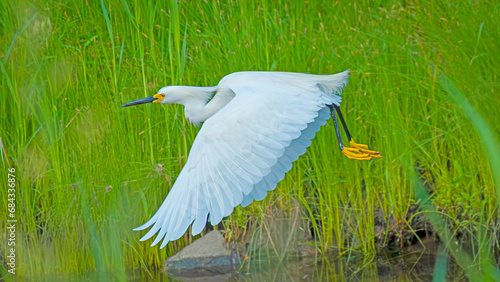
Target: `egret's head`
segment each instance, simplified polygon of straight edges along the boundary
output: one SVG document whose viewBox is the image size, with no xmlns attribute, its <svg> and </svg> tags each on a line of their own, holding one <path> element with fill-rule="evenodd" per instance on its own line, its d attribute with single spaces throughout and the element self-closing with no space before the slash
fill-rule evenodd
<svg viewBox="0 0 500 282">
<path fill-rule="evenodd" d="M 203 87 L 181 86 L 172 85 L 163 87 L 158 91 L 158 94 L 148 97 L 130 102 L 123 105 L 120 107 L 125 107 L 148 103 L 176 104 L 186 105 L 193 102 L 202 102 L 206 104 L 208 100 L 212 97 L 215 91 L 211 86 L 207 91 Z"/>
<path fill-rule="evenodd" d="M 166 94 L 163 92 L 162 94 L 161 90 L 164 90 L 165 87 L 161 89 L 159 93 L 149 97 L 144 98 L 127 103 L 122 105 L 121 107 L 126 107 L 131 106 L 148 103 L 164 103 Z"/>
</svg>

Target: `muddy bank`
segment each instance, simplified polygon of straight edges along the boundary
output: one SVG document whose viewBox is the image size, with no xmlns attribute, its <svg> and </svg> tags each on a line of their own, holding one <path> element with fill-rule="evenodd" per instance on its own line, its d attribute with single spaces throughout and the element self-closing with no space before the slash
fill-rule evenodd
<svg viewBox="0 0 500 282">
<path fill-rule="evenodd" d="M 259 222 L 249 219 L 245 234 L 236 240 L 239 253 L 249 255 L 253 252 L 265 250 L 273 252 L 278 258 L 291 255 L 299 257 L 308 256 L 335 250 L 340 243 L 335 240 L 338 236 L 333 235 L 334 241 L 333 245 L 325 247 L 321 250 L 317 248 L 321 247 L 320 237 L 324 236 L 322 228 L 313 228 L 314 224 L 305 217 L 299 206 L 296 202 L 292 209 L 284 211 L 277 208 L 267 209 L 268 214 Z M 439 239 L 433 227 L 427 220 L 424 213 L 419 212 L 417 205 L 411 205 L 404 220 L 396 221 L 392 215 L 384 216 L 383 210 L 374 210 L 374 219 L 373 238 L 377 253 L 395 252 L 408 250 L 410 251 L 421 248 L 426 248 L 428 244 L 433 246 Z M 346 228 L 345 227 L 342 236 L 343 240 L 342 245 L 356 248 L 361 243 L 356 237 L 356 227 Z"/>
<path fill-rule="evenodd" d="M 413 246 L 397 253 L 386 252 L 382 255 L 377 256 L 373 261 L 368 264 L 363 260 L 363 256 L 354 252 L 348 256 L 341 256 L 337 251 L 330 252 L 325 256 L 320 258 L 310 254 L 306 255 L 302 249 L 302 256 L 288 256 L 280 259 L 270 252 L 256 253 L 251 258 L 243 256 L 239 262 L 235 261 L 229 268 L 227 263 L 223 263 L 219 267 L 215 264 L 222 261 L 211 258 L 229 255 L 228 248 L 232 245 L 219 246 L 221 237 L 219 233 L 220 239 L 217 239 L 215 253 L 205 253 L 206 245 L 199 251 L 204 254 L 193 253 L 201 261 L 206 262 L 211 265 L 201 266 L 197 263 L 198 268 L 190 268 L 194 264 L 185 265 L 183 270 L 175 269 L 166 272 L 168 276 L 185 281 L 235 281 L 239 280 L 250 281 L 318 281 L 326 280 L 330 281 L 343 280 L 376 280 L 381 281 L 406 280 L 431 281 L 437 257 L 438 241 L 431 239 L 421 239 L 426 248 Z M 465 276 L 460 268 L 448 261 L 447 277 L 459 280 Z M 182 257 L 191 263 L 194 257 L 185 253 L 173 259 L 177 262 L 166 262 L 166 267 L 178 266 L 184 262 L 178 258 Z M 201 246 L 210 243 L 213 239 L 203 240 L 207 237 L 212 237 L 213 231 L 189 246 L 195 247 L 188 252 L 193 252 Z M 290 251 L 298 254 L 297 250 Z"/>
<path fill-rule="evenodd" d="M 419 211 L 416 205 L 410 206 L 403 219 L 396 221 L 392 215 L 386 215 L 380 210 L 375 210 L 373 217 L 373 231 L 371 232 L 376 254 L 375 258 L 372 262 L 366 260 L 367 254 L 372 258 L 373 252 L 369 250 L 370 254 L 361 252 L 363 242 L 356 239 L 356 228 L 352 223 L 350 228 L 343 228 L 344 248 L 339 250 L 336 240 L 332 246 L 320 242 L 323 230 L 316 228 L 302 208 L 296 201 L 289 205 L 280 205 L 280 207 L 287 206 L 286 211 L 277 206 L 267 207 L 259 218 L 247 217 L 247 228 L 229 228 L 219 227 L 216 243 L 209 243 L 203 240 L 212 237 L 213 232 L 208 232 L 200 239 L 187 247 L 196 255 L 202 253 L 207 254 L 198 257 L 196 263 L 188 260 L 174 263 L 170 262 L 170 269 L 168 273 L 172 275 L 172 270 L 177 271 L 175 277 L 193 278 L 207 275 L 220 280 L 225 280 L 243 275 L 251 275 L 252 279 L 264 279 L 289 275 L 288 279 L 297 279 L 304 277 L 316 279 L 328 272 L 336 272 L 331 275 L 343 277 L 346 272 L 353 278 L 367 278 L 359 272 L 370 265 L 369 276 L 383 279 L 398 276 L 427 280 L 431 279 L 440 241 L 433 227 L 428 222 L 424 213 Z M 450 257 L 449 262 L 450 277 L 459 277 L 463 274 Z M 468 235 L 456 231 L 456 246 L 470 251 L 470 246 L 459 240 Z M 199 246 L 208 244 L 217 245 L 220 251 L 202 252 Z M 180 264 L 188 265 L 193 264 L 189 268 L 181 269 Z M 285 274 L 275 268 L 285 267 Z M 264 277 L 272 273 L 273 277 Z M 213 256 L 219 252 L 220 257 Z"/>
</svg>

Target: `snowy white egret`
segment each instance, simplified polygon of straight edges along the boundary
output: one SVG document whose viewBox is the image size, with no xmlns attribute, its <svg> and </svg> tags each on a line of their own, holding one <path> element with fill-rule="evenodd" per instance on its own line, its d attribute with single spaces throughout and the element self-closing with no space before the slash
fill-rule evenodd
<svg viewBox="0 0 500 282">
<path fill-rule="evenodd" d="M 305 152 L 318 130 L 332 116 L 341 152 L 350 159 L 363 160 L 380 157 L 379 153 L 362 144 L 355 143 L 348 130 L 339 107 L 341 100 L 340 94 L 348 79 L 348 70 L 334 75 L 318 75 L 278 72 L 241 72 L 229 74 L 222 79 L 217 86 L 207 87 L 179 86 L 167 86 L 160 89 L 158 94 L 122 105 L 124 107 L 147 103 L 180 104 L 184 105 L 186 119 L 196 125 L 204 123 L 194 141 L 187 161 L 163 203 L 153 217 L 143 225 L 133 230 L 141 230 L 153 226 L 141 240 L 146 240 L 159 233 L 151 246 L 157 245 L 163 238 L 161 249 L 170 241 L 180 238 L 192 223 L 192 235 L 199 234 L 205 226 L 208 218 L 212 225 L 216 225 L 238 205 L 245 207 L 255 200 L 259 201 L 265 198 L 267 192 L 273 190 L 291 168 L 294 161 Z M 336 111 L 343 126 L 351 147 L 344 147 L 335 113 Z"/>
</svg>

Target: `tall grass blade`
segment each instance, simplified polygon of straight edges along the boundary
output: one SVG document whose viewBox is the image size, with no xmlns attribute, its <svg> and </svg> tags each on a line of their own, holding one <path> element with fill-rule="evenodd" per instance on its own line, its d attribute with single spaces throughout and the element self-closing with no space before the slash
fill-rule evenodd
<svg viewBox="0 0 500 282">
<path fill-rule="evenodd" d="M 440 214 L 432 203 L 428 194 L 425 188 L 415 176 L 413 176 L 413 184 L 414 190 L 420 209 L 424 211 L 429 221 L 437 232 L 439 236 L 458 264 L 465 272 L 468 277 L 471 281 L 483 281 L 483 275 L 476 263 L 475 265 L 469 254 L 464 251 L 460 246 L 456 246 L 453 234 L 449 229 Z"/>
<path fill-rule="evenodd" d="M 460 106 L 477 131 L 489 162 L 492 175 L 495 183 L 497 199 L 500 199 L 500 154 L 499 145 L 500 143 L 497 138 L 484 119 L 470 103 L 462 93 L 454 87 L 452 83 L 446 75 L 441 72 L 438 77 L 438 81 L 445 91 L 447 91 L 458 106 Z"/>
<path fill-rule="evenodd" d="M 448 260 L 448 255 L 446 251 L 444 246 L 440 244 L 438 250 L 437 256 L 434 268 L 433 278 L 433 282 L 437 282 L 446 281 L 446 277 Z"/>
<path fill-rule="evenodd" d="M 490 128 L 485 120 L 470 103 L 464 95 L 459 90 L 455 88 L 453 84 L 445 74 L 439 72 L 438 81 L 447 93 L 448 92 L 457 105 L 461 107 L 468 118 L 471 122 L 478 133 L 490 165 L 491 172 L 495 182 L 497 200 L 500 200 L 500 153 L 498 145 L 499 144 L 498 140 L 493 132 Z M 479 240 L 480 251 L 479 249 L 480 259 L 479 263 L 482 265 L 484 275 L 489 279 L 494 279 L 500 282 L 500 269 L 493 267 L 494 260 L 490 252 L 491 248 L 491 244 L 489 238 L 486 236 L 488 232 L 481 224 L 479 228 L 480 233 Z M 484 23 L 482 23 L 480 31 L 481 31 Z M 485 215 L 484 211 L 481 215 Z"/>
</svg>

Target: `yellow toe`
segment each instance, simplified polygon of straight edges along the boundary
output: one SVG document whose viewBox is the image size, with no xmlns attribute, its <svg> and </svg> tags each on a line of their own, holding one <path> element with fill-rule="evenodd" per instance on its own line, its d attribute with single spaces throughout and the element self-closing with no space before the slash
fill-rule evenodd
<svg viewBox="0 0 500 282">
<path fill-rule="evenodd" d="M 345 148 L 342 151 L 343 154 L 350 159 L 361 160 L 369 160 L 373 157 L 368 154 L 364 153 L 363 153 L 360 151 L 352 151 L 347 149 L 352 149 L 356 150 L 358 149 L 350 148 Z"/>
<path fill-rule="evenodd" d="M 369 146 L 362 144 L 356 144 L 352 138 L 349 143 L 351 147 L 345 147 L 342 151 L 342 153 L 348 157 L 349 159 L 362 160 L 369 160 L 373 158 L 380 158 L 381 156 L 379 152 L 377 151 L 372 150 Z"/>
<path fill-rule="evenodd" d="M 352 138 L 349 143 L 352 148 L 356 148 L 368 150 L 371 150 L 371 148 L 367 145 L 355 143 L 355 142 Z"/>
</svg>

